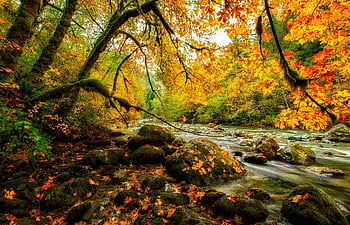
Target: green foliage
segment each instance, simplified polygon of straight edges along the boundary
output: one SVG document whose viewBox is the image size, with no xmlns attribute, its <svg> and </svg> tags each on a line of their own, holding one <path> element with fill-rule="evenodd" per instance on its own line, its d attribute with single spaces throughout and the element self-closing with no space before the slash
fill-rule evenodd
<svg viewBox="0 0 350 225">
<path fill-rule="evenodd" d="M 182 101 L 180 97 L 178 96 L 174 96 L 167 94 L 165 94 L 162 98 L 162 102 L 160 102 L 158 98 L 152 98 L 152 101 L 147 103 L 147 108 L 151 111 L 152 111 L 156 114 L 160 115 L 165 119 L 171 121 L 176 121 L 183 115 L 188 111 L 187 107 L 182 105 Z"/>
<path fill-rule="evenodd" d="M 19 109 L 10 109 L 3 106 L 0 110 L 0 154 L 4 155 L 15 154 L 22 152 L 26 152 L 26 156 L 31 160 L 35 160 L 35 154 L 43 154 L 48 157 L 51 157 L 50 148 L 51 138 L 47 135 L 42 133 L 35 125 L 32 121 L 30 121 L 23 110 Z"/>
<path fill-rule="evenodd" d="M 301 44 L 297 42 L 293 42 L 284 40 L 284 38 L 289 32 L 287 25 L 288 20 L 292 19 L 294 15 L 290 15 L 287 19 L 287 21 L 280 21 L 274 17 L 273 19 L 275 27 L 278 33 L 280 43 L 282 48 L 285 52 L 290 51 L 295 54 L 294 60 L 298 62 L 305 66 L 311 66 L 316 63 L 312 61 L 312 56 L 316 53 L 322 51 L 324 47 L 318 39 L 311 42 L 306 42 L 305 44 Z M 271 54 L 278 58 L 278 53 L 273 38 L 268 42 L 264 42 L 263 47 L 269 50 L 270 54 Z M 269 26 L 268 30 L 271 34 L 271 29 Z"/>
<path fill-rule="evenodd" d="M 58 102 L 41 102 L 34 106 L 33 114 L 32 116 L 43 131 L 58 139 L 71 139 L 73 140 L 101 135 L 106 131 L 103 125 L 108 123 L 111 117 L 104 106 L 104 98 L 93 93 L 83 92 L 74 106 L 64 117 L 59 114 L 60 107 Z"/>
</svg>

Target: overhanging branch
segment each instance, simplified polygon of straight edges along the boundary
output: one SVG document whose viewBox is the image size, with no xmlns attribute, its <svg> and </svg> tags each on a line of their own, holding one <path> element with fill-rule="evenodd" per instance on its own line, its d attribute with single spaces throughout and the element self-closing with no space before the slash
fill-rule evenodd
<svg viewBox="0 0 350 225">
<path fill-rule="evenodd" d="M 292 88 L 293 89 L 300 88 L 301 91 L 314 103 L 322 110 L 320 111 L 327 113 L 333 123 L 337 120 L 337 116 L 333 113 L 328 110 L 328 107 L 321 104 L 314 99 L 306 90 L 307 87 L 309 83 L 310 79 L 307 79 L 300 77 L 297 71 L 291 69 L 288 63 L 288 62 L 284 56 L 280 43 L 278 39 L 277 33 L 275 29 L 274 24 L 270 10 L 269 3 L 268 5 L 268 0 L 264 0 L 265 4 L 265 8 L 269 21 L 278 52 L 280 56 L 280 63 L 283 69 L 285 79 L 286 79 L 289 84 Z"/>
</svg>

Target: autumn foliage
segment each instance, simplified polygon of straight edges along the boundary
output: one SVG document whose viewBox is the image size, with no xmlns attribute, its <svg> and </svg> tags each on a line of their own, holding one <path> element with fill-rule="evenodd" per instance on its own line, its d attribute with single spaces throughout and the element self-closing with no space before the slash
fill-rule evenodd
<svg viewBox="0 0 350 225">
<path fill-rule="evenodd" d="M 59 43 L 59 47 L 52 63 L 46 66 L 40 79 L 31 76 L 34 83 L 40 82 L 42 86 L 37 88 L 21 82 L 21 89 L 27 92 L 36 90 L 35 95 L 54 87 L 88 77 L 100 80 L 110 90 L 112 95 L 126 98 L 133 104 L 145 106 L 161 115 L 161 99 L 175 99 L 166 101 L 177 106 L 173 119 L 178 118 L 189 109 L 188 104 L 200 105 L 201 109 L 195 107 L 198 122 L 207 122 L 219 116 L 223 118 L 219 122 L 238 124 L 266 120 L 280 128 L 300 128 L 312 130 L 320 130 L 327 129 L 332 121 L 329 115 L 333 114 L 338 122 L 348 122 L 349 112 L 349 47 L 348 1 L 270 1 L 241 1 L 229 0 L 221 1 L 201 0 L 196 2 L 161 0 L 163 1 L 135 1 L 129 4 L 106 1 L 82 1 L 74 8 L 75 1 L 68 2 L 74 13 L 72 24 L 64 36 L 65 40 L 61 44 L 53 32 L 59 28 L 57 19 L 65 6 L 63 1 L 42 5 L 39 12 L 43 15 L 40 26 L 32 23 L 34 35 L 28 38 L 26 46 L 13 52 L 23 52 L 19 59 L 16 70 L 23 74 L 15 79 L 22 80 L 41 63 L 37 57 L 45 43 Z M 305 90 L 291 89 L 283 77 L 283 73 L 270 28 L 275 25 L 284 55 L 291 69 L 297 72 L 301 78 L 310 80 Z M 15 10 L 18 6 L 15 1 L 1 1 L 2 49 L 10 49 L 5 34 L 10 29 Z M 224 45 L 213 39 L 218 31 L 225 32 L 231 43 Z M 8 75 L 5 80 L 14 75 L 13 68 L 6 67 L 2 62 L 1 72 Z M 275 23 L 269 22 L 264 7 L 267 2 Z M 107 26 L 117 26 L 118 31 L 109 31 Z M 93 104 L 104 105 L 103 99 Z M 119 14 L 126 20 L 113 18 Z M 254 30 L 258 21 L 259 34 Z M 126 117 L 134 117 L 132 113 Z M 114 38 L 109 37 L 113 32 Z"/>
</svg>

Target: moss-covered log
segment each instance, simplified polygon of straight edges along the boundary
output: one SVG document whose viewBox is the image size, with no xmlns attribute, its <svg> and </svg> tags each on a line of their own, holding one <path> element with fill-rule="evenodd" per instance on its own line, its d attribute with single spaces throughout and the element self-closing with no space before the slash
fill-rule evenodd
<svg viewBox="0 0 350 225">
<path fill-rule="evenodd" d="M 49 90 L 43 93 L 39 96 L 33 99 L 32 100 L 33 105 L 34 104 L 38 102 L 51 100 L 52 99 L 58 99 L 70 93 L 77 88 L 82 88 L 88 91 L 93 91 L 99 93 L 105 97 L 109 98 L 110 97 L 110 93 L 106 86 L 101 83 L 101 82 L 95 79 L 85 79 L 72 84 L 65 84 L 55 88 Z"/>
</svg>

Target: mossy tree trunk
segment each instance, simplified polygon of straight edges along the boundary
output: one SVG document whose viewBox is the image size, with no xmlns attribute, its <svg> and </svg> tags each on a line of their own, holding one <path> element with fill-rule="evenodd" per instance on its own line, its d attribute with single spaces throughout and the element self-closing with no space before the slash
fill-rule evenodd
<svg viewBox="0 0 350 225">
<path fill-rule="evenodd" d="M 65 9 L 60 19 L 60 21 L 53 35 L 50 39 L 48 43 L 44 48 L 39 58 L 33 66 L 31 72 L 24 77 L 28 81 L 35 83 L 41 83 L 41 78 L 45 72 L 49 69 L 49 67 L 53 62 L 59 47 L 62 43 L 65 36 L 71 24 L 76 7 L 78 3 L 78 0 L 67 0 Z"/>
<path fill-rule="evenodd" d="M 21 4 L 20 4 L 16 18 L 6 35 L 6 39 L 0 50 L 0 82 L 5 81 L 9 81 L 13 80 L 13 73 L 17 67 L 18 61 L 23 52 L 23 49 L 28 40 L 30 39 L 33 33 L 32 31 L 36 20 L 39 14 L 41 6 L 41 0 L 21 0 Z"/>
<path fill-rule="evenodd" d="M 151 0 L 140 6 L 141 11 L 137 8 L 125 10 L 122 14 L 117 10 L 110 19 L 105 31 L 101 34 L 95 42 L 93 50 L 90 53 L 82 68 L 77 76 L 77 81 L 89 78 L 91 70 L 98 59 L 101 53 L 104 52 L 108 44 L 112 39 L 118 32 L 121 26 L 127 22 L 130 19 L 138 16 L 142 13 L 147 13 L 157 8 L 156 4 L 157 0 Z M 80 88 L 74 88 L 70 94 L 68 99 L 60 105 L 59 116 L 64 117 L 66 116 L 75 104 L 78 98 Z"/>
</svg>

